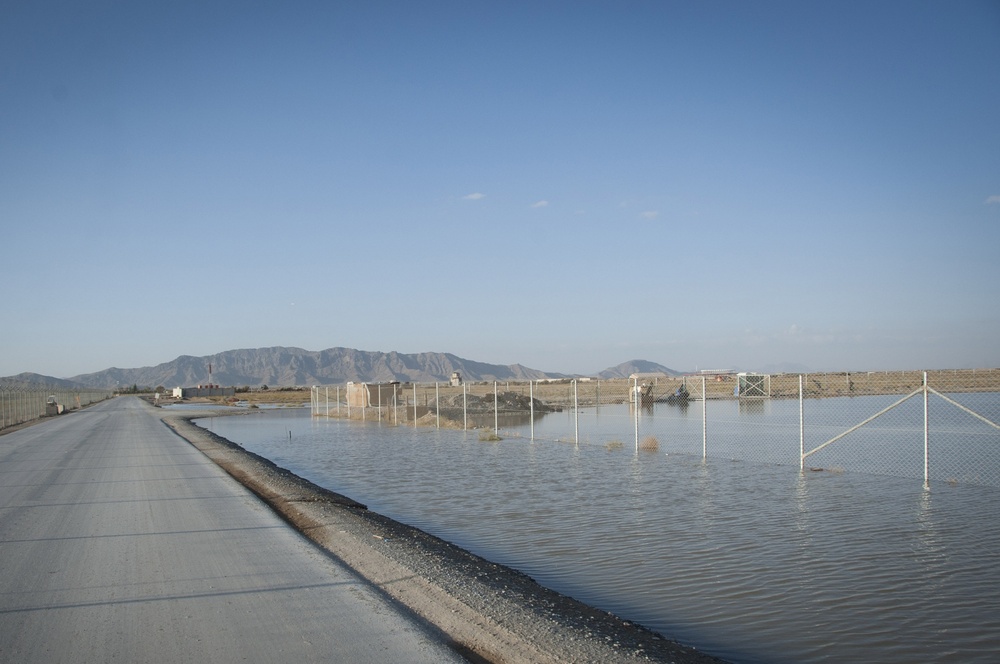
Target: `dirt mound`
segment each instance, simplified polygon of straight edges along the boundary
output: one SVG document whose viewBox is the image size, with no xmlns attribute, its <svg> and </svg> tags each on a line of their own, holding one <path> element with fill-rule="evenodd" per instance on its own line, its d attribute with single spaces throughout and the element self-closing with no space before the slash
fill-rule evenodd
<svg viewBox="0 0 1000 664">
<path fill-rule="evenodd" d="M 463 410 L 463 398 L 465 407 L 469 413 L 493 413 L 495 401 L 497 412 L 529 412 L 533 409 L 537 413 L 543 413 L 560 411 L 561 409 L 549 405 L 536 398 L 532 398 L 512 391 L 506 391 L 496 395 L 496 400 L 493 395 L 480 396 L 471 394 L 442 398 L 440 404 L 442 408 Z"/>
</svg>

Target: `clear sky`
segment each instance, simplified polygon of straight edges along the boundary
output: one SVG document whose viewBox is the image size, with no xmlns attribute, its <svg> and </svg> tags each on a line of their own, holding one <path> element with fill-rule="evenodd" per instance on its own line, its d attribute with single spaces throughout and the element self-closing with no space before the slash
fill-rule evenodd
<svg viewBox="0 0 1000 664">
<path fill-rule="evenodd" d="M 591 373 L 637 357 L 682 370 L 705 368 L 767 369 L 792 363 L 813 370 L 1000 367 L 1000 1 L 587 2 L 409 2 L 59 2 L 14 0 L 0 5 L 0 243 L 4 289 L 0 314 L 0 376 L 30 371 L 61 377 L 261 346 L 450 352 L 469 359 L 568 373 Z"/>
</svg>

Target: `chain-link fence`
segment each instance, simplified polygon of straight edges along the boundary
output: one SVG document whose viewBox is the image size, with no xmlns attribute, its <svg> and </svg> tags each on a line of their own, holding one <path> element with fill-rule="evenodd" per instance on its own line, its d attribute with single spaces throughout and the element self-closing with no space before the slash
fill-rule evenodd
<svg viewBox="0 0 1000 664">
<path fill-rule="evenodd" d="M 484 440 L 515 437 L 648 452 L 689 455 L 793 466 L 807 472 L 860 472 L 943 481 L 1000 486 L 1000 369 L 984 370 L 825 373 L 821 374 L 721 374 L 674 377 L 662 375 L 613 380 L 582 379 L 557 381 L 405 384 L 395 383 L 313 387 L 312 411 L 315 416 L 348 417 L 398 425 L 480 429 Z"/>
<path fill-rule="evenodd" d="M 63 388 L 48 388 L 37 385 L 0 384 L 0 430 L 47 416 L 58 415 L 68 411 L 78 409 L 93 403 L 109 398 L 112 393 L 108 390 L 67 390 Z"/>
</svg>

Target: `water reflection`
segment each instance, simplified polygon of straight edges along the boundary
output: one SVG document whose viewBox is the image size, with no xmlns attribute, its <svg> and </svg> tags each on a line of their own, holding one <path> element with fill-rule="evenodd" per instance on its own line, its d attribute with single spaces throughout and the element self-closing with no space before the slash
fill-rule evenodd
<svg viewBox="0 0 1000 664">
<path fill-rule="evenodd" d="M 368 504 L 372 509 L 429 531 L 495 561 L 518 568 L 544 584 L 735 662 L 881 661 L 992 661 L 1000 645 L 1000 521 L 1000 490 L 942 484 L 929 494 L 916 481 L 849 473 L 796 471 L 783 467 L 702 458 L 675 452 L 677 433 L 662 436 L 659 454 L 636 454 L 629 446 L 609 447 L 599 436 L 574 445 L 510 438 L 498 443 L 482 443 L 474 432 L 388 427 L 345 421 L 317 422 L 274 415 L 214 419 L 216 432 L 320 484 Z M 660 409 L 654 415 L 678 432 L 695 431 L 700 442 L 700 414 L 685 419 L 678 409 Z M 618 428 L 629 410 L 607 407 L 590 421 Z M 554 413 L 535 426 L 573 423 L 565 414 Z"/>
<path fill-rule="evenodd" d="M 769 400 L 761 399 L 740 399 L 735 402 L 738 404 L 738 410 L 741 415 L 765 414 L 769 411 L 767 407 L 770 402 Z"/>
<path fill-rule="evenodd" d="M 490 429 L 494 428 L 495 424 L 502 428 L 518 428 L 529 426 L 532 421 L 532 413 L 529 411 L 525 412 L 499 412 L 495 417 L 493 413 L 468 413 L 468 427 L 480 429 Z M 545 413 L 535 413 L 533 418 L 536 423 L 544 417 Z M 459 421 L 463 418 L 459 417 Z"/>
</svg>

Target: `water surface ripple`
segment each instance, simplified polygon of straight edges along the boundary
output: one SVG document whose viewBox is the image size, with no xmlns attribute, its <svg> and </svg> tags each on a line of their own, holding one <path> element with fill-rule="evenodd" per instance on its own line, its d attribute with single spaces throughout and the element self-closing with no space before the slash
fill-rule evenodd
<svg viewBox="0 0 1000 664">
<path fill-rule="evenodd" d="M 988 487 L 935 483 L 928 492 L 918 480 L 844 472 L 800 472 L 794 467 L 721 460 L 605 446 L 510 439 L 495 443 L 479 441 L 477 433 L 310 418 L 307 411 L 278 411 L 245 417 L 212 418 L 199 423 L 312 481 L 367 504 L 373 510 L 432 533 L 494 561 L 519 569 L 543 584 L 723 658 L 738 662 L 876 661 L 881 662 L 995 662 L 1000 655 L 1000 491 Z"/>
</svg>

